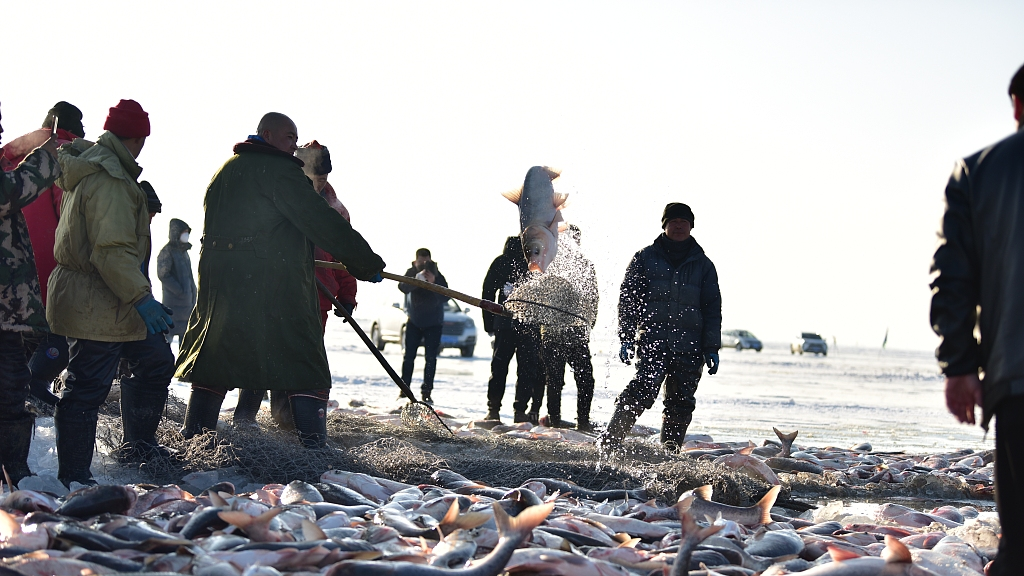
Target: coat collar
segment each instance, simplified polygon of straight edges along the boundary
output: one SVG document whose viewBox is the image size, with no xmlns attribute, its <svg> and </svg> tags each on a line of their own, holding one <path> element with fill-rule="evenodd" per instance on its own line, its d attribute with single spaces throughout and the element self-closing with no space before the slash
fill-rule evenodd
<svg viewBox="0 0 1024 576">
<path fill-rule="evenodd" d="M 304 166 L 304 162 L 298 158 L 279 149 L 261 140 L 250 138 L 243 142 L 237 143 L 233 148 L 234 154 L 256 153 L 282 157 L 290 159 L 297 164 L 300 168 Z"/>
</svg>

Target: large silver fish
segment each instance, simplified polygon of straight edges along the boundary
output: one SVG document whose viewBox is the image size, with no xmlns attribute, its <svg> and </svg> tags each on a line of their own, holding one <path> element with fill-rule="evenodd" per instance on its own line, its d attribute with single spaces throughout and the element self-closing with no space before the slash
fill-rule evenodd
<svg viewBox="0 0 1024 576">
<path fill-rule="evenodd" d="M 545 272 L 548 266 L 554 259 L 557 251 L 559 224 L 562 220 L 560 210 L 565 207 L 568 195 L 555 193 L 552 183 L 561 173 L 549 167 L 535 166 L 528 171 L 522 188 L 501 194 L 517 205 L 519 209 L 521 231 L 520 236 L 529 265 L 530 270 L 536 272 Z"/>
</svg>

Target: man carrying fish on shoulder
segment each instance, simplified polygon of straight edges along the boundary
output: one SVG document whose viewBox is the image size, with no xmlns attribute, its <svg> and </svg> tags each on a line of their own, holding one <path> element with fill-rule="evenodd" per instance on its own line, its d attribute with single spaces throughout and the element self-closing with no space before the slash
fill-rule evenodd
<svg viewBox="0 0 1024 576">
<path fill-rule="evenodd" d="M 716 268 L 693 237 L 694 214 L 687 204 L 672 202 L 665 207 L 662 219 L 663 233 L 650 245 L 635 254 L 627 270 L 620 289 L 619 313 L 620 361 L 629 364 L 636 348 L 637 374 L 616 400 L 613 417 L 597 444 L 605 454 L 620 445 L 640 415 L 653 406 L 664 381 L 666 387 L 661 442 L 666 448 L 676 450 L 682 445 L 695 407 L 695 395 L 705 362 L 710 375 L 716 374 L 719 366 L 719 350 L 721 346 L 721 296 Z"/>
<path fill-rule="evenodd" d="M 326 414 L 331 378 L 323 341 L 318 292 L 314 282 L 313 245 L 321 248 L 342 262 L 356 279 L 379 282 L 385 264 L 349 222 L 320 196 L 302 170 L 304 163 L 293 155 L 297 148 L 297 129 L 293 121 L 281 113 L 267 113 L 261 120 L 255 134 L 233 147 L 234 154 L 211 180 L 205 198 L 206 216 L 199 266 L 198 299 L 182 342 L 176 376 L 193 384 L 182 433 L 188 437 L 216 428 L 221 404 L 228 389 L 286 391 L 295 427 L 302 444 L 309 448 L 326 448 Z"/>
</svg>

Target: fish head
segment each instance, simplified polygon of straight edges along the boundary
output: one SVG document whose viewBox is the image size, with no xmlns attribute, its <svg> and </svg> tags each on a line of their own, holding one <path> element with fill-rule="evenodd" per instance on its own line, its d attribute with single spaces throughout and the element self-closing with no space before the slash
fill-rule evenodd
<svg viewBox="0 0 1024 576">
<path fill-rule="evenodd" d="M 548 227 L 528 226 L 521 235 L 524 252 L 530 271 L 539 273 L 543 273 L 554 259 L 557 249 L 557 238 Z"/>
</svg>

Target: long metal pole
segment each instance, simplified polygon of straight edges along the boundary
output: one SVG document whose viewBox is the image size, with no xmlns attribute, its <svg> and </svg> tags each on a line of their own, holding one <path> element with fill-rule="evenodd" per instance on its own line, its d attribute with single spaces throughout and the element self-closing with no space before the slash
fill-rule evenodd
<svg viewBox="0 0 1024 576">
<path fill-rule="evenodd" d="M 383 271 L 379 273 L 384 278 L 409 284 L 453 298 L 480 308 L 491 313 L 504 316 L 511 316 L 510 312 L 502 305 L 491 301 L 478 298 L 453 290 L 449 288 L 414 278 Z M 316 260 L 314 265 L 323 268 L 347 270 L 343 263 Z"/>
<path fill-rule="evenodd" d="M 350 325 L 393 380 L 412 403 L 422 405 L 429 409 L 448 432 L 454 436 L 453 432 L 430 405 L 422 401 L 416 399 L 411 389 L 393 369 L 374 344 L 349 313 L 318 277 L 314 279 L 320 292 L 327 296 L 334 306 L 336 314 L 344 318 Z"/>
</svg>

